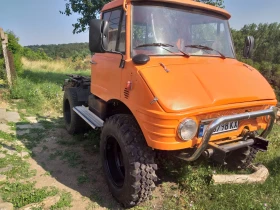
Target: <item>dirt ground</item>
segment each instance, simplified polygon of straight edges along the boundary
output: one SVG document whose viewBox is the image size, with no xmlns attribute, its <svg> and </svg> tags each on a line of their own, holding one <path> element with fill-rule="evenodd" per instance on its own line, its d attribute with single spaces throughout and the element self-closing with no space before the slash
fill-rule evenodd
<svg viewBox="0 0 280 210">
<path fill-rule="evenodd" d="M 19 144 L 26 148 L 30 148 L 30 143 L 35 139 L 37 143 L 30 150 L 30 157 L 25 160 L 30 164 L 30 170 L 36 170 L 36 175 L 24 181 L 36 181 L 35 188 L 50 187 L 54 187 L 61 191 L 70 192 L 72 196 L 71 207 L 66 209 L 122 209 L 121 205 L 114 199 L 108 189 L 102 170 L 99 154 L 99 139 L 100 131 L 89 131 L 89 133 L 81 134 L 76 136 L 72 136 L 68 134 L 64 127 L 62 118 L 50 119 L 43 119 L 39 117 L 29 117 L 25 116 L 22 120 L 29 119 L 29 122 L 19 122 L 12 125 L 8 123 L 7 125 L 11 126 L 11 130 L 15 130 L 15 136 L 17 136 Z M 160 185 L 154 193 L 152 199 L 143 203 L 134 209 L 159 209 L 164 199 L 163 194 L 167 192 Z M 165 188 L 167 188 L 169 182 L 165 182 Z M 7 107 L 7 104 L 2 104 L 3 107 Z"/>
<path fill-rule="evenodd" d="M 32 169 L 37 170 L 37 175 L 33 179 L 37 182 L 36 187 L 53 186 L 61 190 L 65 190 L 72 193 L 73 199 L 71 209 L 122 209 L 109 192 L 103 173 L 100 160 L 98 146 L 93 144 L 86 136 L 82 139 L 76 140 L 70 135 L 66 131 L 64 128 L 55 128 L 49 132 L 45 140 L 33 149 L 34 157 L 29 159 Z M 151 200 L 141 204 L 139 208 L 151 207 L 154 209 L 160 209 L 161 204 L 164 199 L 161 192 L 163 189 L 159 186 L 156 190 L 153 195 L 156 199 Z M 60 159 L 59 155 L 70 152 L 74 157 L 67 160 Z M 78 181 L 79 177 L 84 177 L 85 181 Z M 50 176 L 44 176 L 45 172 L 50 172 Z M 54 158 L 49 158 L 55 155 L 57 153 L 58 157 Z"/>
<path fill-rule="evenodd" d="M 72 137 L 67 133 L 65 129 L 60 128 L 52 130 L 48 133 L 48 137 L 41 143 L 33 149 L 34 154 L 34 158 L 29 159 L 32 169 L 37 169 L 37 174 L 34 178 L 36 182 L 36 187 L 53 186 L 61 190 L 65 190 L 71 193 L 73 197 L 72 204 L 72 209 L 81 209 L 92 208 L 96 209 L 115 208 L 119 208 L 119 206 L 110 195 L 102 175 L 102 170 L 99 159 L 99 154 L 87 151 L 80 142 L 78 145 L 73 142 Z M 50 156 L 58 151 L 64 152 L 69 150 L 72 154 L 76 154 L 76 159 L 68 160 L 74 162 L 70 167 L 66 160 L 61 160 L 59 157 L 50 159 Z M 62 139 L 74 143 L 74 145 L 62 145 L 57 143 L 57 141 Z M 85 177 L 85 183 L 78 184 L 77 180 L 80 176 Z M 50 172 L 50 176 L 45 176 L 46 172 Z"/>
</svg>

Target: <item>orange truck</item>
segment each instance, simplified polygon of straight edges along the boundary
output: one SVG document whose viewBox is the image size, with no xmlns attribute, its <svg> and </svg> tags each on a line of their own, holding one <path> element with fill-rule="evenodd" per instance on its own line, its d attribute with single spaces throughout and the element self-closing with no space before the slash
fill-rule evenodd
<svg viewBox="0 0 280 210">
<path fill-rule="evenodd" d="M 94 128 L 101 128 L 100 151 L 104 173 L 110 190 L 113 196 L 126 207 L 132 207 L 148 198 L 155 187 L 157 165 L 154 158 L 159 151 L 170 151 L 179 158 L 188 161 L 194 161 L 203 156 L 236 169 L 249 167 L 258 151 L 266 151 L 269 142 L 265 139 L 272 129 L 276 114 L 276 97 L 274 91 L 259 71 L 244 63 L 237 61 L 228 21 L 231 16 L 226 10 L 189 0 L 153 0 L 149 1 L 133 0 L 114 0 L 104 6 L 100 19 L 90 20 L 89 47 L 93 54 L 91 62 L 91 78 L 73 75 L 65 82 L 64 89 L 63 109 L 66 128 L 72 134 L 83 131 L 90 126 Z M 249 36 L 245 38 L 244 57 L 249 58 L 252 54 L 255 39 Z"/>
</svg>

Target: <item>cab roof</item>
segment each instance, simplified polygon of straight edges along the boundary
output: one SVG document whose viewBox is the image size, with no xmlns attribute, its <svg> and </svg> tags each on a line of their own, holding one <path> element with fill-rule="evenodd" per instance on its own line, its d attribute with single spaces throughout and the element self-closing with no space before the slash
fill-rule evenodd
<svg viewBox="0 0 280 210">
<path fill-rule="evenodd" d="M 172 3 L 187 6 L 194 7 L 200 9 L 208 10 L 219 14 L 223 15 L 229 19 L 231 16 L 226 10 L 213 6 L 206 4 L 198 2 L 191 0 L 150 0 L 156 2 L 161 2 Z M 102 12 L 107 10 L 112 9 L 116 7 L 122 6 L 124 2 L 124 0 L 114 0 L 110 2 L 103 7 Z M 137 2 L 141 2 L 142 1 L 144 3 L 148 1 L 142 0 L 125 0 L 128 2 L 126 3 L 137 1 Z"/>
</svg>

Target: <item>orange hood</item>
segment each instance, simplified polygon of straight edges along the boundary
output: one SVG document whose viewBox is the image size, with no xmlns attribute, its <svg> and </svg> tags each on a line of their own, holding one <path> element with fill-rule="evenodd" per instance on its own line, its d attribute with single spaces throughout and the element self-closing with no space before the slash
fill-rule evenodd
<svg viewBox="0 0 280 210">
<path fill-rule="evenodd" d="M 223 60 L 219 58 L 205 58 L 199 59 L 190 57 L 187 63 L 173 64 L 175 63 L 169 61 L 165 63 L 165 58 L 161 61 L 169 71 L 168 74 L 159 63 L 154 61 L 139 70 L 142 76 L 162 107 L 167 112 L 176 112 L 199 108 L 237 103 L 274 99 L 276 99 L 274 92 L 264 77 L 255 69 L 251 67 L 247 67 L 243 64 L 233 59 L 227 59 Z"/>
</svg>

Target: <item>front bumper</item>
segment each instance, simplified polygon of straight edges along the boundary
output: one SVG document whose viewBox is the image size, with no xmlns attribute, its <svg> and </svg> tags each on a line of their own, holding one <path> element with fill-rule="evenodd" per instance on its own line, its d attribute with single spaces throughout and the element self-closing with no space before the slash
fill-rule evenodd
<svg viewBox="0 0 280 210">
<path fill-rule="evenodd" d="M 264 138 L 269 134 L 273 127 L 274 122 L 276 117 L 277 108 L 275 107 L 270 107 L 269 109 L 258 111 L 252 112 L 248 112 L 240 114 L 233 115 L 221 117 L 215 120 L 211 123 L 210 123 L 205 132 L 201 142 L 198 146 L 195 151 L 190 157 L 184 158 L 183 159 L 187 161 L 194 161 L 198 159 L 201 155 L 207 148 L 209 146 L 209 142 L 214 131 L 216 127 L 217 127 L 222 124 L 233 121 L 243 120 L 248 119 L 253 119 L 259 117 L 270 116 L 268 124 L 266 128 L 261 134 L 260 136 Z"/>
</svg>

